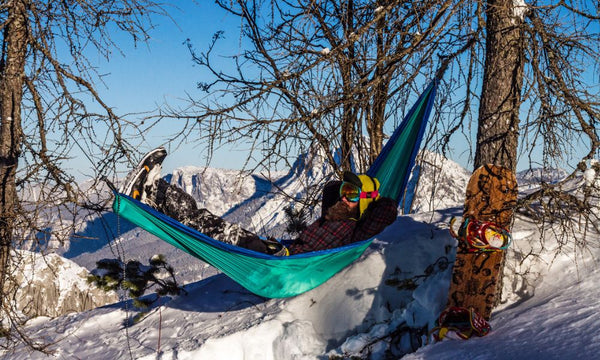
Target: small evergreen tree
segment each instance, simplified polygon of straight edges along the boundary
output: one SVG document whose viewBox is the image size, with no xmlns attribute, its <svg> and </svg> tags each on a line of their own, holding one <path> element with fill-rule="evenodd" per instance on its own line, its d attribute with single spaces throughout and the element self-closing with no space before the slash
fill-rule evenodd
<svg viewBox="0 0 600 360">
<path fill-rule="evenodd" d="M 145 265 L 136 260 L 130 260 L 125 263 L 118 259 L 102 259 L 96 263 L 96 267 L 88 277 L 88 282 L 93 284 L 106 291 L 117 290 L 121 289 L 126 291 L 130 297 L 134 300 L 134 305 L 140 308 L 145 308 L 151 305 L 156 299 L 141 298 L 149 288 L 155 288 L 157 296 L 174 295 L 178 295 L 183 290 L 179 287 L 175 278 L 173 267 L 166 262 L 164 255 L 158 254 L 149 259 L 149 265 Z"/>
</svg>

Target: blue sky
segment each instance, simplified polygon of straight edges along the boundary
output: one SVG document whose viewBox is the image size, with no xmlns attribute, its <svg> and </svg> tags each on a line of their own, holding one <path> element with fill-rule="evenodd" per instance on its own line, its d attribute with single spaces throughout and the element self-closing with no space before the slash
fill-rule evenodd
<svg viewBox="0 0 600 360">
<path fill-rule="evenodd" d="M 197 83 L 207 76 L 204 69 L 194 64 L 185 40 L 189 39 L 196 50 L 201 51 L 207 49 L 215 32 L 221 30 L 225 30 L 225 37 L 221 43 L 229 56 L 240 48 L 239 20 L 227 14 L 211 1 L 187 0 L 183 1 L 171 0 L 165 2 L 171 19 L 164 17 L 155 17 L 154 23 L 156 27 L 149 33 L 151 37 L 147 43 L 134 44 L 130 36 L 116 32 L 113 37 L 121 52 L 115 50 L 109 60 L 92 51 L 86 55 L 101 76 L 102 82 L 96 81 L 96 88 L 105 103 L 113 109 L 118 116 L 126 116 L 129 121 L 141 122 L 144 116 L 141 112 L 148 112 L 166 104 L 173 106 L 183 104 L 182 98 L 191 97 L 197 99 L 207 95 L 197 89 Z M 171 172 L 174 168 L 190 165 L 202 166 L 207 164 L 206 158 L 208 153 L 202 146 L 190 140 L 188 144 L 172 149 L 163 164 L 164 173 Z M 173 133 L 179 128 L 177 120 L 168 120 L 140 139 L 130 139 L 133 144 L 140 144 L 138 158 L 144 153 L 164 143 L 164 136 Z M 235 147 L 215 150 L 210 165 L 216 167 L 230 169 L 241 169 L 248 153 L 242 144 Z M 94 175 L 93 166 L 88 159 L 77 152 L 72 153 L 73 158 L 70 165 L 75 177 L 82 180 Z M 125 176 L 127 168 L 121 168 L 119 176 Z"/>
<path fill-rule="evenodd" d="M 117 38 L 125 56 L 117 53 L 108 61 L 98 57 L 98 66 L 107 87 L 100 86 L 99 92 L 104 98 L 106 103 L 115 108 L 118 115 L 151 110 L 166 102 L 170 104 L 181 104 L 178 99 L 189 96 L 199 98 L 205 95 L 196 88 L 196 84 L 207 75 L 201 67 L 194 65 L 185 41 L 189 38 L 197 51 L 204 51 L 208 47 L 215 31 L 225 30 L 223 47 L 227 55 L 237 52 L 242 46 L 239 31 L 239 20 L 229 15 L 211 1 L 171 1 L 179 8 L 168 8 L 173 21 L 165 18 L 157 18 L 157 28 L 149 34 L 153 36 L 147 44 L 139 44 L 136 48 L 128 37 Z M 205 166 L 207 152 L 196 143 L 172 150 L 164 163 L 164 172 L 169 172 L 178 167 L 189 165 Z M 222 168 L 240 169 L 246 159 L 247 151 L 242 144 L 234 147 L 218 150 L 213 156 L 211 166 Z M 176 120 L 170 120 L 147 137 L 138 150 L 144 152 L 162 144 L 164 134 L 171 133 L 176 126 Z M 419 94 L 414 94 L 415 101 Z M 136 117 L 141 120 L 142 114 Z"/>
<path fill-rule="evenodd" d="M 167 7 L 173 20 L 162 18 L 156 18 L 156 28 L 150 32 L 151 38 L 147 43 L 139 43 L 135 47 L 131 39 L 120 35 L 114 38 L 118 43 L 124 56 L 117 52 L 109 59 L 90 57 L 91 62 L 95 60 L 105 85 L 98 84 L 98 90 L 106 103 L 120 115 L 149 111 L 163 104 L 181 104 L 181 99 L 190 95 L 198 98 L 202 95 L 195 85 L 203 78 L 203 69 L 194 65 L 185 42 L 189 37 L 196 49 L 203 50 L 210 42 L 213 34 L 218 30 L 227 29 L 228 39 L 234 38 L 238 32 L 236 26 L 227 22 L 233 20 L 213 3 L 208 1 L 172 1 L 178 8 Z M 170 171 L 176 167 L 188 165 L 204 165 L 206 152 L 194 144 L 171 152 L 165 161 L 165 171 Z M 145 152 L 163 143 L 160 136 L 172 132 L 177 126 L 174 119 L 148 135 L 138 150 Z M 229 156 L 221 150 L 216 157 L 214 162 L 225 168 L 237 168 L 241 166 L 240 160 L 241 156 Z M 142 115 L 132 115 L 128 119 L 141 121 Z M 236 46 L 234 41 L 231 41 L 232 46 Z"/>
<path fill-rule="evenodd" d="M 173 19 L 161 18 L 156 19 L 157 28 L 150 32 L 151 38 L 147 44 L 143 43 L 134 46 L 131 39 L 115 37 L 125 57 L 116 51 L 109 61 L 98 56 L 96 65 L 103 77 L 106 86 L 98 85 L 99 92 L 104 98 L 106 103 L 115 108 L 117 114 L 121 115 L 151 110 L 165 103 L 176 105 L 182 103 L 178 99 L 189 96 L 199 98 L 205 95 L 196 88 L 197 82 L 203 80 L 204 70 L 194 64 L 185 42 L 188 38 L 199 52 L 206 49 L 214 33 L 219 30 L 225 30 L 225 48 L 228 55 L 240 49 L 239 20 L 229 16 L 211 1 L 172 1 L 177 8 L 169 6 L 169 12 Z M 198 145 L 190 143 L 171 152 L 164 164 L 165 172 L 169 172 L 178 167 L 189 165 L 205 165 L 207 152 Z M 234 169 L 241 168 L 247 152 L 242 146 L 216 151 L 210 166 Z M 142 153 L 162 144 L 161 136 L 171 132 L 177 127 L 176 120 L 172 120 L 146 136 L 139 149 Z M 455 145 L 453 160 L 467 168 L 468 155 L 464 148 L 464 140 L 459 135 Z M 84 159 L 77 159 L 85 162 L 77 166 L 90 168 L 90 164 Z M 130 120 L 141 120 L 142 115 L 129 117 Z M 83 169 L 83 173 L 92 173 Z"/>
</svg>

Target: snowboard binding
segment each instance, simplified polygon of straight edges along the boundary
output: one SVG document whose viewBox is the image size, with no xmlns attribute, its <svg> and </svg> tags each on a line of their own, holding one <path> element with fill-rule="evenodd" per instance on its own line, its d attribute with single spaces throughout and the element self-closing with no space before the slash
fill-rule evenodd
<svg viewBox="0 0 600 360">
<path fill-rule="evenodd" d="M 471 217 L 466 217 L 460 227 L 457 234 L 454 230 L 454 225 L 456 218 L 451 218 L 449 230 L 452 236 L 467 246 L 469 252 L 475 252 L 488 251 L 493 252 L 506 250 L 512 241 L 512 237 L 509 231 L 499 225 L 492 222 L 482 221 L 477 220 Z"/>
<path fill-rule="evenodd" d="M 491 331 L 491 325 L 480 315 L 472 308 L 468 309 L 467 308 L 451 306 L 445 309 L 440 315 L 437 322 L 437 325 L 430 333 L 436 341 L 442 340 L 451 333 L 455 334 L 461 339 L 468 339 L 473 336 L 483 337 Z"/>
</svg>

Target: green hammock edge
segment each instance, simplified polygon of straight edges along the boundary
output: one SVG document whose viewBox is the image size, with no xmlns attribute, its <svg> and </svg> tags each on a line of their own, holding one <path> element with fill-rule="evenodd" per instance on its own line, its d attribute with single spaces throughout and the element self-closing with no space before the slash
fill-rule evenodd
<svg viewBox="0 0 600 360">
<path fill-rule="evenodd" d="M 175 227 L 156 216 L 144 205 L 122 194 L 116 193 L 113 208 L 116 214 L 172 245 L 204 261 L 217 268 L 249 291 L 257 295 L 269 298 L 282 298 L 295 296 L 310 290 L 322 284 L 358 258 L 372 242 L 372 239 L 365 241 L 333 251 L 328 250 L 283 257 L 270 256 L 258 253 L 251 255 L 244 253 L 249 251 L 234 252 L 226 251 L 211 244 L 198 239 L 182 230 Z"/>
</svg>

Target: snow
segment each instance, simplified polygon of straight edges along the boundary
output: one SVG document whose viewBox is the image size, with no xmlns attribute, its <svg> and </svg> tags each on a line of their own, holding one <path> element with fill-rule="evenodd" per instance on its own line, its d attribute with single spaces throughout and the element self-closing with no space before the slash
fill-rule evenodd
<svg viewBox="0 0 600 360">
<path fill-rule="evenodd" d="M 592 186 L 596 181 L 596 171 L 592 168 L 590 168 L 585 171 L 584 170 L 583 176 L 585 183 L 588 186 Z"/>
<path fill-rule="evenodd" d="M 47 344 L 48 355 L 21 347 L 0 352 L 3 358 L 20 359 L 298 359 L 358 358 L 384 359 L 388 343 L 393 342 L 396 354 L 407 353 L 402 359 L 515 359 L 538 360 L 563 359 L 594 359 L 600 351 L 600 330 L 598 292 L 600 273 L 597 264 L 599 253 L 598 246 L 574 247 L 557 254 L 558 240 L 553 231 L 540 232 L 539 225 L 517 215 L 513 229 L 513 243 L 507 252 L 503 303 L 494 313 L 491 323 L 493 330 L 489 335 L 464 341 L 451 339 L 422 345 L 416 352 L 409 353 L 411 340 L 427 341 L 426 336 L 393 335 L 399 328 L 430 329 L 445 304 L 454 256 L 455 241 L 448 233 L 450 217 L 460 215 L 460 206 L 468 173 L 451 162 L 437 161 L 437 171 L 424 169 L 422 174 L 435 174 L 442 177 L 437 187 L 425 177 L 411 214 L 398 217 L 397 221 L 380 234 L 363 256 L 324 284 L 302 295 L 285 299 L 266 299 L 253 295 L 222 274 L 206 269 L 203 263 L 176 250 L 167 256 L 186 283 L 184 294 L 160 299 L 144 312 L 135 308 L 129 299 L 87 311 L 54 318 L 35 318 L 26 323 L 26 329 L 34 340 Z M 130 254 L 145 249 L 157 250 L 154 241 L 142 236 L 139 229 L 132 229 L 121 238 L 120 246 Z M 590 244 L 598 244 L 599 234 L 591 234 Z M 295 180 L 290 178 L 280 183 L 296 186 Z M 425 199 L 433 194 L 439 203 Z M 412 279 L 413 288 L 405 286 Z M 539 255 L 530 256 L 531 250 Z"/>
<path fill-rule="evenodd" d="M 597 285 L 600 280 L 600 274 L 597 269 L 585 274 L 585 279 L 578 280 L 571 274 L 567 276 L 564 283 L 557 281 L 542 286 L 539 293 L 531 299 L 512 308 L 496 313 L 492 322 L 493 330 L 488 336 L 463 342 L 446 341 L 421 349 L 415 353 L 405 356 L 404 359 L 451 358 L 468 354 L 470 359 L 595 359 L 600 351 L 600 323 L 598 319 L 599 306 Z M 556 279 L 563 268 L 557 266 L 549 278 Z"/>
<path fill-rule="evenodd" d="M 513 14 L 514 16 L 522 21 L 527 13 L 529 9 L 529 8 L 525 1 L 523 0 L 513 0 Z"/>
</svg>

